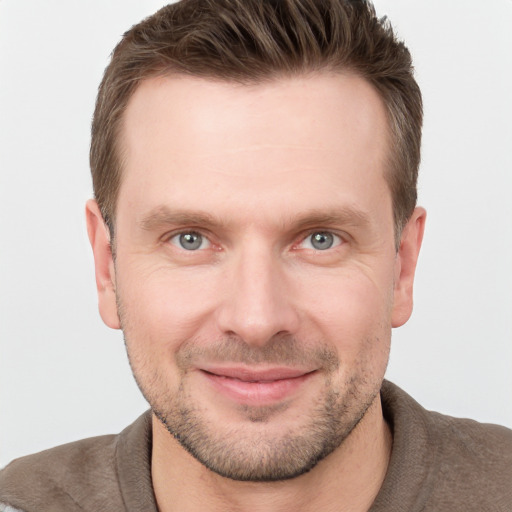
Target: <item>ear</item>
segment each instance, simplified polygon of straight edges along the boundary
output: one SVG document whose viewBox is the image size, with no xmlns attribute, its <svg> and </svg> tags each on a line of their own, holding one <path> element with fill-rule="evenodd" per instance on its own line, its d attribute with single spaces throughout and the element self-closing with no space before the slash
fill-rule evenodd
<svg viewBox="0 0 512 512">
<path fill-rule="evenodd" d="M 392 314 L 392 327 L 399 327 L 407 322 L 412 313 L 413 305 L 413 285 L 416 266 L 423 237 L 426 217 L 426 212 L 423 208 L 417 207 L 402 232 L 399 250 L 396 257 L 395 268 L 394 300 Z"/>
<path fill-rule="evenodd" d="M 86 204 L 86 221 L 88 234 L 94 256 L 96 283 L 98 295 L 99 311 L 102 319 L 106 325 L 114 329 L 120 329 L 120 323 L 117 311 L 115 288 L 115 269 L 110 244 L 110 235 L 99 208 L 97 202 L 91 199 Z"/>
</svg>

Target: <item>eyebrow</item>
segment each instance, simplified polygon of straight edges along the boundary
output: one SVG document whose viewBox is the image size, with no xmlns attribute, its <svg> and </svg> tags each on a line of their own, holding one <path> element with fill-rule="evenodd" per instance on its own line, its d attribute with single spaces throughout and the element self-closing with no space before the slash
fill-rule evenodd
<svg viewBox="0 0 512 512">
<path fill-rule="evenodd" d="M 208 228 L 214 228 L 224 224 L 210 214 L 203 212 L 180 210 L 174 210 L 166 206 L 159 206 L 148 213 L 139 223 L 140 227 L 144 230 L 151 231 L 158 228 L 170 225 L 196 225 Z"/>
<path fill-rule="evenodd" d="M 338 207 L 340 208 L 316 209 L 312 209 L 305 212 L 294 218 L 291 218 L 290 224 L 304 228 L 309 226 L 314 227 L 339 225 L 357 227 L 365 227 L 370 225 L 371 221 L 369 215 L 361 210 L 348 206 Z"/>
<path fill-rule="evenodd" d="M 317 208 L 308 210 L 297 216 L 289 216 L 280 223 L 284 230 L 291 226 L 295 229 L 303 229 L 309 227 L 315 227 L 341 225 L 355 227 L 367 227 L 372 223 L 369 215 L 361 210 L 348 206 L 336 208 Z M 203 228 L 214 230 L 226 225 L 224 221 L 209 213 L 197 211 L 176 210 L 163 205 L 153 209 L 139 221 L 140 227 L 147 232 L 167 226 L 199 226 Z"/>
</svg>

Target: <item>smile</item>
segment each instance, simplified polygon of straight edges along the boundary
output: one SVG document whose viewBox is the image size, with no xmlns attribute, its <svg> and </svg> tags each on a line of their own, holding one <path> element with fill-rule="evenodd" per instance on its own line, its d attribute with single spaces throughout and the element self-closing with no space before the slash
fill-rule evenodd
<svg viewBox="0 0 512 512">
<path fill-rule="evenodd" d="M 261 370 L 255 370 L 242 367 L 233 367 L 231 368 L 201 368 L 201 373 L 215 390 L 230 399 L 242 404 L 258 406 L 272 404 L 283 400 L 292 398 L 303 384 L 315 374 L 317 370 L 303 370 L 292 368 L 273 368 Z"/>
</svg>

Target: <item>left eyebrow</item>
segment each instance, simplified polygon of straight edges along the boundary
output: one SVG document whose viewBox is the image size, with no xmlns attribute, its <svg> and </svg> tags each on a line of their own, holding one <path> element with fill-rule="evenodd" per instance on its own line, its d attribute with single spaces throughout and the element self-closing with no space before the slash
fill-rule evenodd
<svg viewBox="0 0 512 512">
<path fill-rule="evenodd" d="M 371 223 L 369 215 L 363 211 L 352 207 L 346 206 L 327 210 L 323 209 L 314 209 L 301 213 L 298 217 L 290 218 L 287 224 L 293 225 L 294 227 L 303 229 L 308 227 L 335 226 L 362 227 L 368 227 Z"/>
</svg>

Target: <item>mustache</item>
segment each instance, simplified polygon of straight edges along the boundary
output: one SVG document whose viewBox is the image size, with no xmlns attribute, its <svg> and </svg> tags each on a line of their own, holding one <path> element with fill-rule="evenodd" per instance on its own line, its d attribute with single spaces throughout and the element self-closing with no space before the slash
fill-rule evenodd
<svg viewBox="0 0 512 512">
<path fill-rule="evenodd" d="M 201 362 L 216 363 L 235 363 L 247 365 L 254 365 L 263 364 L 321 368 L 328 371 L 334 371 L 339 367 L 340 363 L 336 350 L 325 344 L 309 344 L 301 342 L 291 335 L 282 335 L 276 334 L 265 345 L 257 346 L 248 344 L 242 339 L 236 336 L 227 336 L 215 341 L 205 341 L 196 339 L 185 341 L 175 355 L 177 367 L 185 371 Z"/>
</svg>

